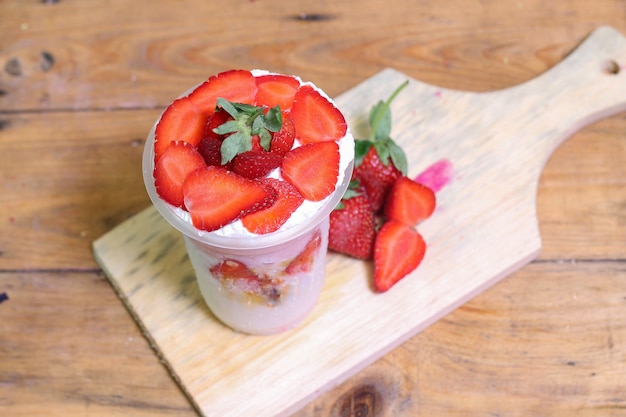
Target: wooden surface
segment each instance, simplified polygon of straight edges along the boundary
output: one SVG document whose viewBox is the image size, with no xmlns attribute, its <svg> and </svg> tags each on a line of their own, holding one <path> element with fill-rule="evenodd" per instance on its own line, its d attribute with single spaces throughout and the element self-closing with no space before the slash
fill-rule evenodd
<svg viewBox="0 0 626 417">
<path fill-rule="evenodd" d="M 327 261 L 327 278 L 318 306 L 304 324 L 293 331 L 270 337 L 246 336 L 232 332 L 206 311 L 180 233 L 168 224 L 152 206 L 118 226 L 94 243 L 95 257 L 170 371 L 203 416 L 290 415 L 329 388 L 362 370 L 367 365 L 535 258 L 541 247 L 536 215 L 536 188 L 542 168 L 555 147 L 584 124 L 626 109 L 626 73 L 607 73 L 602 65 L 626 54 L 626 38 L 611 28 L 598 28 L 564 60 L 540 76 L 521 85 L 497 92 L 467 93 L 427 85 L 392 69 L 384 70 L 337 97 L 336 102 L 359 138 L 367 135 L 365 102 L 374 104 L 408 79 L 410 84 L 393 103 L 395 141 L 407 151 L 410 178 L 442 160 L 449 169 L 449 181 L 437 194 L 437 212 L 418 227 L 428 245 L 427 256 L 421 266 L 383 296 L 371 291 L 371 271 L 364 262 L 331 254 Z M 257 388 L 266 381 L 274 381 L 261 392 Z"/>
<path fill-rule="evenodd" d="M 195 411 L 165 369 L 94 260 L 90 242 L 149 206 L 139 168 L 143 139 L 161 108 L 181 91 L 212 73 L 232 67 L 257 67 L 302 75 L 335 96 L 389 66 L 430 84 L 467 91 L 491 91 L 523 83 L 556 65 L 598 26 L 609 24 L 626 35 L 626 3 L 622 0 L 581 1 L 489 1 L 415 2 L 411 1 L 311 2 L 231 1 L 235 14 L 217 2 L 61 1 L 0 1 L 0 300 L 0 395 L 0 415 L 127 416 L 193 416 Z M 622 112 L 578 131 L 555 151 L 544 169 L 538 186 L 537 207 L 543 250 L 535 261 L 491 288 L 294 414 L 298 416 L 533 415 L 622 416 L 626 412 L 626 119 Z M 617 71 L 626 68 L 625 57 L 617 57 Z"/>
</svg>

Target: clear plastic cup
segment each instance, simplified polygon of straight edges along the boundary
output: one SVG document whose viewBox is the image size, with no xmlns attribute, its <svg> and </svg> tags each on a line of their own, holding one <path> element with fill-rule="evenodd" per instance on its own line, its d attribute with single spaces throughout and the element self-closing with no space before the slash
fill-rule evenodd
<svg viewBox="0 0 626 417">
<path fill-rule="evenodd" d="M 236 331 L 251 334 L 274 334 L 293 328 L 302 322 L 309 314 L 318 300 L 325 279 L 325 264 L 328 242 L 329 215 L 341 199 L 349 184 L 353 167 L 354 149 L 352 137 L 348 129 L 347 138 L 348 144 L 342 146 L 342 153 L 350 149 L 351 155 L 342 155 L 343 178 L 334 191 L 314 214 L 284 231 L 279 230 L 270 234 L 233 237 L 198 230 L 185 218 L 187 213 L 163 201 L 156 192 L 153 175 L 154 163 L 154 140 L 155 124 L 148 136 L 143 153 L 143 175 L 145 186 L 154 206 L 171 225 L 182 233 L 189 258 L 194 269 L 202 295 L 209 308 L 218 319 Z"/>
</svg>

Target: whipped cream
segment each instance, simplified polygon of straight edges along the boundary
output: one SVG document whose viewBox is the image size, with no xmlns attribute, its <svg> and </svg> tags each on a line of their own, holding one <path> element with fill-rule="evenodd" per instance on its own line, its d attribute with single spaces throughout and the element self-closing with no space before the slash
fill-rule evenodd
<svg viewBox="0 0 626 417">
<path fill-rule="evenodd" d="M 333 198 L 333 194 L 320 201 L 313 201 L 305 200 L 297 210 L 293 212 L 289 219 L 276 231 L 269 234 L 274 235 L 287 231 L 313 216 Z M 354 156 L 354 139 L 348 126 L 345 136 L 338 141 L 340 156 L 339 174 L 335 186 L 335 190 L 339 189 L 344 180 L 348 166 L 352 163 Z M 241 220 L 237 220 L 215 231 L 207 232 L 202 230 L 196 229 L 198 236 L 213 235 L 227 237 L 237 237 L 251 238 L 258 237 L 259 235 L 248 231 L 243 225 Z M 183 209 L 168 204 L 172 212 L 182 220 L 192 225 L 191 217 L 189 213 Z M 299 77 L 293 76 L 299 81 L 301 86 L 308 85 L 316 90 L 336 107 L 334 101 L 323 91 L 310 82 L 303 82 Z M 263 70 L 255 69 L 251 71 L 254 76 L 278 74 Z M 270 173 L 269 176 L 278 179 L 282 179 L 279 167 Z M 294 148 L 301 146 L 300 142 L 297 136 L 294 142 Z"/>
</svg>

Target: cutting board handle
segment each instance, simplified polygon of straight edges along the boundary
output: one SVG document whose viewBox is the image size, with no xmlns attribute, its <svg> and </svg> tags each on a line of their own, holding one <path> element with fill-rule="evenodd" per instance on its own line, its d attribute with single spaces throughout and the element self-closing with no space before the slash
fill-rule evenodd
<svg viewBox="0 0 626 417">
<path fill-rule="evenodd" d="M 518 129 L 527 135 L 521 142 L 527 147 L 533 145 L 543 147 L 541 167 L 557 146 L 564 140 L 582 127 L 606 117 L 626 110 L 626 38 L 612 27 L 602 26 L 593 32 L 571 53 L 562 61 L 541 75 L 521 85 L 497 92 L 502 100 L 519 99 L 518 105 L 527 107 Z M 537 152 L 529 157 L 537 158 Z M 543 130 L 537 130 L 534 125 Z"/>
</svg>

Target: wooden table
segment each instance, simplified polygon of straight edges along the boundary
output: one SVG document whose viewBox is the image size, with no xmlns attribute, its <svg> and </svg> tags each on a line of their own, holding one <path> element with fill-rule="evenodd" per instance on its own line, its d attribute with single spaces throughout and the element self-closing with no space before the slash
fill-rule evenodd
<svg viewBox="0 0 626 417">
<path fill-rule="evenodd" d="M 336 96 L 388 66 L 431 84 L 465 91 L 490 91 L 522 83 L 553 67 L 598 26 L 610 25 L 626 35 L 626 0 L 570 1 L 446 1 L 374 0 L 335 2 L 240 0 L 229 2 L 201 1 L 0 1 L 0 341 L 0 416 L 194 416 L 196 412 L 162 365 L 93 258 L 91 242 L 150 205 L 141 180 L 140 159 L 145 136 L 160 111 L 173 97 L 211 74 L 230 68 L 260 68 L 300 75 Z M 544 247 L 540 257 L 300 410 L 296 416 L 564 416 L 626 416 L 626 115 L 621 113 L 581 129 L 556 150 L 546 166 L 538 187 L 538 216 Z"/>
</svg>

